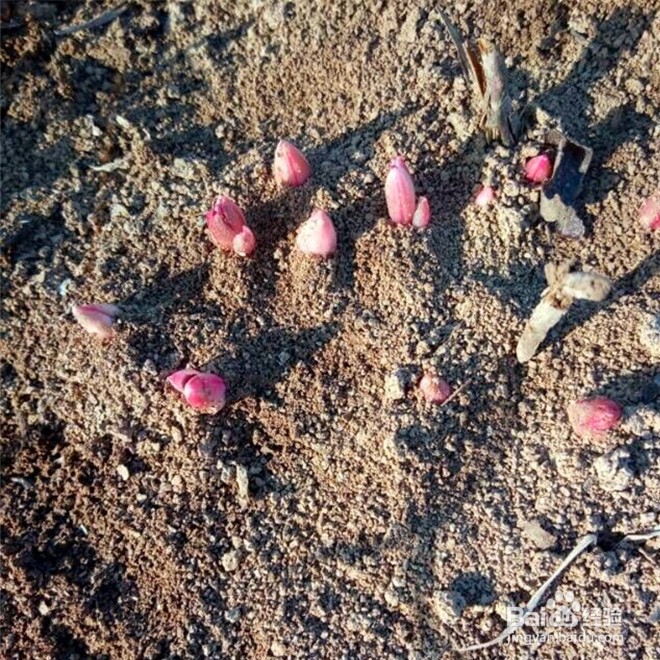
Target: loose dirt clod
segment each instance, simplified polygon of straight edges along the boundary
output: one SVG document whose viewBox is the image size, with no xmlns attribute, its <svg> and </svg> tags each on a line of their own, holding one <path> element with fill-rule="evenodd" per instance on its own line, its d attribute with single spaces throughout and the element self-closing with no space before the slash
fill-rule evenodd
<svg viewBox="0 0 660 660">
<path fill-rule="evenodd" d="M 646 313 L 643 317 L 639 327 L 639 334 L 640 342 L 650 355 L 656 357 L 660 357 L 660 314 L 652 315 Z"/>
<path fill-rule="evenodd" d="M 620 447 L 599 457 L 594 463 L 594 467 L 601 487 L 605 490 L 618 492 L 626 490 L 635 476 L 631 464 L 632 457 L 629 449 L 625 447 Z"/>
<path fill-rule="evenodd" d="M 555 546 L 557 542 L 557 537 L 544 529 L 538 520 L 531 520 L 522 527 L 522 532 L 539 550 L 547 550 Z"/>
</svg>

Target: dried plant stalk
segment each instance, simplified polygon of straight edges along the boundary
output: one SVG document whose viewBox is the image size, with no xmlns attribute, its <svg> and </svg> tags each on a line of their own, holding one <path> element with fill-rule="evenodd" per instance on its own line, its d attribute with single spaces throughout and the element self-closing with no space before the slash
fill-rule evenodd
<svg viewBox="0 0 660 660">
<path fill-rule="evenodd" d="M 605 277 L 596 273 L 588 272 L 574 272 L 566 275 L 562 288 L 564 294 L 573 298 L 600 302 L 609 294 L 611 287 L 610 281 Z"/>
<path fill-rule="evenodd" d="M 507 87 L 507 72 L 502 55 L 492 42 L 480 38 L 478 44 L 485 86 L 481 100 L 481 126 L 489 141 L 500 140 L 505 146 L 513 146 L 516 141 L 512 124 L 513 110 L 512 104 Z"/>
<path fill-rule="evenodd" d="M 550 330 L 559 322 L 575 299 L 581 299 L 593 301 L 601 301 L 608 295 L 611 289 L 610 281 L 605 277 L 596 273 L 586 272 L 570 272 L 573 265 L 572 260 L 560 265 L 548 264 L 544 270 L 549 287 L 543 292 L 541 301 L 533 311 L 531 317 L 527 322 L 518 343 L 516 351 L 517 358 L 520 363 L 527 362 L 533 357 Z"/>
<path fill-rule="evenodd" d="M 493 43 L 483 38 L 478 40 L 476 47 L 468 41 L 463 40 L 459 31 L 443 11 L 439 9 L 439 14 L 457 50 L 459 60 L 465 78 L 472 89 L 473 101 L 479 115 L 479 124 L 489 141 L 499 140 L 508 147 L 516 143 L 519 130 L 519 122 L 515 116 L 507 86 L 507 72 L 502 55 Z"/>
<path fill-rule="evenodd" d="M 535 354 L 538 348 L 545 338 L 550 329 L 558 323 L 567 311 L 567 307 L 563 308 L 555 307 L 554 303 L 543 298 L 534 310 L 524 329 L 517 346 L 516 353 L 518 361 L 522 363 L 529 361 Z"/>
</svg>

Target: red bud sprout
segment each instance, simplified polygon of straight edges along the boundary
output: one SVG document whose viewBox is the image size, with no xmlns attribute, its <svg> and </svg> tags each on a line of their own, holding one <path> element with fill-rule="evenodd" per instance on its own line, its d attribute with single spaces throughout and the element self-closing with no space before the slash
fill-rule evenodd
<svg viewBox="0 0 660 660">
<path fill-rule="evenodd" d="M 311 175 L 311 167 L 302 152 L 291 143 L 281 139 L 276 148 L 273 167 L 273 174 L 278 184 L 290 186 L 299 186 L 304 184 Z"/>
<path fill-rule="evenodd" d="M 298 231 L 296 242 L 296 247 L 304 254 L 321 257 L 328 257 L 336 251 L 337 243 L 336 231 L 331 219 L 326 212 L 320 209 L 315 209 L 308 220 L 302 224 Z"/>
<path fill-rule="evenodd" d="M 416 201 L 414 185 L 410 174 L 404 160 L 401 156 L 397 156 L 391 163 L 385 184 L 385 192 L 388 214 L 392 222 L 403 225 L 410 225 L 412 221 L 416 206 Z"/>
<path fill-rule="evenodd" d="M 103 339 L 109 338 L 113 333 L 113 326 L 120 311 L 117 306 L 110 304 L 92 304 L 80 305 L 74 304 L 71 309 L 73 315 L 76 320 L 88 333 L 96 335 Z"/>
<path fill-rule="evenodd" d="M 547 154 L 540 154 L 528 160 L 525 165 L 525 176 L 530 181 L 538 184 L 543 183 L 549 179 L 552 175 L 553 166 L 552 161 Z"/>
<path fill-rule="evenodd" d="M 620 405 L 614 401 L 603 396 L 580 400 L 570 405 L 568 411 L 569 420 L 576 434 L 582 437 L 593 435 L 600 435 L 617 425 L 622 416 L 622 410 Z"/>
<path fill-rule="evenodd" d="M 226 386 L 222 378 L 214 374 L 204 373 L 189 369 L 184 369 L 173 373 L 167 379 L 170 385 L 179 392 L 183 394 L 183 398 L 191 407 L 203 412 L 217 413 L 225 406 Z"/>
<path fill-rule="evenodd" d="M 412 223 L 415 228 L 424 228 L 429 225 L 431 216 L 430 207 L 427 197 L 420 197 L 418 201 L 416 209 L 412 219 Z"/>
<path fill-rule="evenodd" d="M 419 384 L 419 388 L 425 400 L 429 403 L 439 404 L 444 402 L 451 395 L 451 386 L 445 381 L 435 374 L 425 374 L 422 378 Z"/>
<path fill-rule="evenodd" d="M 640 221 L 642 225 L 646 230 L 653 231 L 660 229 L 660 190 L 659 192 L 645 200 L 640 209 Z"/>
<path fill-rule="evenodd" d="M 482 187 L 475 197 L 475 202 L 478 206 L 482 207 L 486 207 L 494 201 L 495 197 L 495 191 L 493 187 L 487 185 Z"/>
</svg>

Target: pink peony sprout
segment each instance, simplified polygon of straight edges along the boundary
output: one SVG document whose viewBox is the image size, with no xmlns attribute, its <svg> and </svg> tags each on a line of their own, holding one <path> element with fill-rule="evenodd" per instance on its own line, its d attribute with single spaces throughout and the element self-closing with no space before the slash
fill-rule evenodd
<svg viewBox="0 0 660 660">
<path fill-rule="evenodd" d="M 478 206 L 485 207 L 492 203 L 495 198 L 495 191 L 493 187 L 487 185 L 482 187 L 475 197 L 475 202 Z"/>
<path fill-rule="evenodd" d="M 273 168 L 274 177 L 278 184 L 283 185 L 294 186 L 294 187 L 303 185 L 311 175 L 311 167 L 302 152 L 291 143 L 282 139 L 276 147 Z"/>
<path fill-rule="evenodd" d="M 573 429 L 577 435 L 583 437 L 591 435 L 601 435 L 618 424 L 622 416 L 622 410 L 620 405 L 611 399 L 601 396 L 580 400 L 570 405 L 568 409 L 568 417 Z"/>
<path fill-rule="evenodd" d="M 445 381 L 435 374 L 425 374 L 419 384 L 419 388 L 423 396 L 427 402 L 438 404 L 442 403 L 448 398 L 451 393 L 451 386 Z"/>
<path fill-rule="evenodd" d="M 303 223 L 299 229 L 296 239 L 296 246 L 302 253 L 313 256 L 326 257 L 331 255 L 336 251 L 337 243 L 337 237 L 335 228 L 329 215 L 323 210 L 319 209 L 315 209 L 308 220 Z"/>
<path fill-rule="evenodd" d="M 234 252 L 240 256 L 248 256 L 255 250 L 256 241 L 253 233 L 247 225 L 244 225 L 240 232 L 235 235 L 232 242 L 232 248 Z"/>
<path fill-rule="evenodd" d="M 192 407 L 203 412 L 217 413 L 225 406 L 226 386 L 222 378 L 214 374 L 204 373 L 189 369 L 184 369 L 173 373 L 167 379 L 171 386 L 182 394 L 185 401 Z"/>
<path fill-rule="evenodd" d="M 401 156 L 397 156 L 391 163 L 385 184 L 385 192 L 388 214 L 392 222 L 403 225 L 410 225 L 412 221 L 416 206 L 416 199 L 414 185 L 410 174 L 404 160 Z"/>
<path fill-rule="evenodd" d="M 416 228 L 424 228 L 428 226 L 430 222 L 431 215 L 429 203 L 426 197 L 420 197 L 418 201 L 417 206 L 412 219 L 412 225 Z"/>
<path fill-rule="evenodd" d="M 73 315 L 76 320 L 88 333 L 96 335 L 103 339 L 109 338 L 113 333 L 113 326 L 120 311 L 117 306 L 110 304 L 89 304 L 83 305 L 73 304 L 71 310 Z"/>
<path fill-rule="evenodd" d="M 647 230 L 653 231 L 660 229 L 660 191 L 645 200 L 640 209 L 640 220 L 643 227 Z"/>
<path fill-rule="evenodd" d="M 553 166 L 551 158 L 546 154 L 540 154 L 529 159 L 525 165 L 525 175 L 528 180 L 534 183 L 540 184 L 545 182 L 552 176 Z"/>
<path fill-rule="evenodd" d="M 176 390 L 181 393 L 183 393 L 185 385 L 192 377 L 199 374 L 199 372 L 193 369 L 182 369 L 184 370 L 179 370 L 171 374 L 167 379 L 168 383 Z"/>
<path fill-rule="evenodd" d="M 255 244 L 255 239 L 251 230 L 247 227 L 244 214 L 240 207 L 229 196 L 221 195 L 216 200 L 212 208 L 206 215 L 207 226 L 212 239 L 219 248 L 225 251 L 233 251 L 241 256 L 246 256 L 254 250 Z"/>
</svg>

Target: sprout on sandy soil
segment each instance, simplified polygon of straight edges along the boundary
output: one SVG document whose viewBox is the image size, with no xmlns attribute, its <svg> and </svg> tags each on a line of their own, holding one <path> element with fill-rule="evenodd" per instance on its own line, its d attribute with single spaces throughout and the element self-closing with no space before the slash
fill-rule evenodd
<svg viewBox="0 0 660 660">
<path fill-rule="evenodd" d="M 412 220 L 412 225 L 416 228 L 420 229 L 425 228 L 429 225 L 431 216 L 430 206 L 427 197 L 420 197 Z"/>
<path fill-rule="evenodd" d="M 645 200 L 640 209 L 640 221 L 644 229 L 651 231 L 654 231 L 660 229 L 660 190 L 658 192 Z"/>
<path fill-rule="evenodd" d="M 254 250 L 256 242 L 253 233 L 247 226 L 243 212 L 233 199 L 225 195 L 221 195 L 216 200 L 211 210 L 207 212 L 206 217 L 207 228 L 214 243 L 223 251 L 232 251 L 241 256 L 247 256 Z"/>
<path fill-rule="evenodd" d="M 337 245 L 337 237 L 335 228 L 329 215 L 323 210 L 319 209 L 315 209 L 307 221 L 300 226 L 296 239 L 296 246 L 303 254 L 325 258 L 331 255 L 336 251 Z"/>
<path fill-rule="evenodd" d="M 113 333 L 113 326 L 120 311 L 117 306 L 110 304 L 87 304 L 83 305 L 73 304 L 71 310 L 73 315 L 77 322 L 89 333 L 104 339 L 111 337 Z"/>
<path fill-rule="evenodd" d="M 391 221 L 396 224 L 403 225 L 411 225 L 419 229 L 425 228 L 429 225 L 431 217 L 430 206 L 427 197 L 421 197 L 417 200 L 413 181 L 403 157 L 397 156 L 391 162 L 385 184 L 385 194 L 388 212 Z"/>
<path fill-rule="evenodd" d="M 416 208 L 416 199 L 415 190 L 412 178 L 404 160 L 400 155 L 392 160 L 385 182 L 385 192 L 388 214 L 393 223 L 403 225 L 411 225 Z"/>
<path fill-rule="evenodd" d="M 278 184 L 295 187 L 303 185 L 307 181 L 311 174 L 311 168 L 306 158 L 300 150 L 291 143 L 282 139 L 276 147 L 273 166 L 273 175 Z"/>
<path fill-rule="evenodd" d="M 256 240 L 253 233 L 249 227 L 246 224 L 234 237 L 232 244 L 232 249 L 238 256 L 248 256 L 254 251 L 256 244 Z"/>
<path fill-rule="evenodd" d="M 552 176 L 553 164 L 549 155 L 545 154 L 540 154 L 531 158 L 526 162 L 524 170 L 526 178 L 533 183 L 542 184 Z"/>
<path fill-rule="evenodd" d="M 477 193 L 475 197 L 475 204 L 481 207 L 485 207 L 491 204 L 495 199 L 495 191 L 493 187 L 488 185 L 484 185 Z"/>
<path fill-rule="evenodd" d="M 479 125 L 489 141 L 500 140 L 505 146 L 512 146 L 516 142 L 520 128 L 520 121 L 514 113 L 507 87 L 507 72 L 502 55 L 493 43 L 483 38 L 478 40 L 476 46 L 463 40 L 458 30 L 443 11 L 438 11 L 456 48 L 464 77 L 472 89 L 474 105 L 479 117 Z"/>
<path fill-rule="evenodd" d="M 577 401 L 571 404 L 568 409 L 568 417 L 572 427 L 576 434 L 583 437 L 599 436 L 617 425 L 622 417 L 622 408 L 618 403 L 604 396 L 599 396 Z"/>
<path fill-rule="evenodd" d="M 166 379 L 174 389 L 183 394 L 184 400 L 193 408 L 202 412 L 217 413 L 224 407 L 226 394 L 226 385 L 222 378 L 214 374 L 204 373 L 190 369 L 184 369 L 173 373 Z"/>
<path fill-rule="evenodd" d="M 451 386 L 444 380 L 440 378 L 437 374 L 431 373 L 427 373 L 422 378 L 419 384 L 419 389 L 425 400 L 429 403 L 440 404 L 445 402 L 451 394 Z"/>
<path fill-rule="evenodd" d="M 603 276 L 593 272 L 571 272 L 574 262 L 568 261 L 558 266 L 551 264 L 546 265 L 545 273 L 548 286 L 543 292 L 541 301 L 534 310 L 524 329 L 517 346 L 516 350 L 518 361 L 522 363 L 526 362 L 532 358 L 549 331 L 559 322 L 575 299 L 583 299 L 593 301 L 601 301 L 609 294 L 611 287 L 609 280 Z"/>
</svg>

